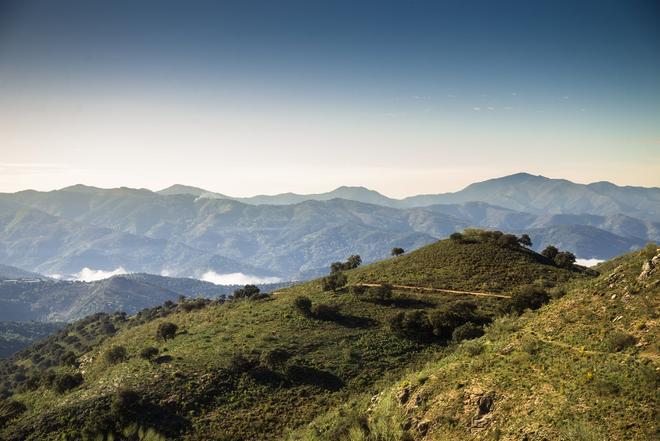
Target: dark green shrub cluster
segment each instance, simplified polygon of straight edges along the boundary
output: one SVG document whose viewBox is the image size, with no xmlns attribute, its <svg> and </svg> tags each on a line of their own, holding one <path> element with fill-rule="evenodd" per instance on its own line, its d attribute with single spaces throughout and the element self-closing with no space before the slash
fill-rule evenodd
<svg viewBox="0 0 660 441">
<path fill-rule="evenodd" d="M 56 377 L 53 384 L 53 388 L 56 392 L 60 394 L 75 388 L 79 386 L 83 383 L 83 377 L 78 373 L 73 374 L 63 374 Z"/>
<path fill-rule="evenodd" d="M 404 249 L 399 247 L 392 248 L 391 255 L 395 257 L 404 254 L 405 250 Z"/>
<path fill-rule="evenodd" d="M 140 358 L 145 359 L 143 360 L 153 361 L 159 353 L 158 349 L 154 347 L 146 347 L 140 351 Z"/>
<path fill-rule="evenodd" d="M 125 361 L 127 358 L 127 353 L 126 349 L 122 346 L 114 346 L 106 351 L 104 354 L 104 360 L 110 364 L 116 364 Z"/>
<path fill-rule="evenodd" d="M 343 272 L 334 272 L 328 276 L 322 278 L 323 288 L 326 292 L 331 290 L 335 292 L 344 287 L 347 283 L 347 278 Z"/>
<path fill-rule="evenodd" d="M 482 327 L 489 319 L 478 314 L 475 303 L 464 301 L 460 301 L 431 311 L 417 310 L 401 312 L 392 318 L 390 325 L 394 331 L 410 338 L 425 342 L 438 341 L 448 341 L 455 337 L 459 341 L 465 339 L 478 337 L 483 334 Z"/>
<path fill-rule="evenodd" d="M 563 252 L 554 246 L 550 245 L 540 252 L 542 255 L 553 262 L 557 266 L 563 268 L 570 269 L 576 261 L 576 257 L 573 253 L 565 251 Z"/>
<path fill-rule="evenodd" d="M 248 299 L 253 297 L 259 295 L 260 291 L 258 287 L 254 285 L 248 284 L 243 287 L 238 289 L 234 291 L 233 296 L 234 299 L 242 299 L 246 298 Z"/>
<path fill-rule="evenodd" d="M 294 305 L 297 311 L 301 313 L 304 317 L 310 317 L 312 314 L 311 310 L 312 304 L 311 300 L 308 297 L 303 296 L 297 297 L 294 301 Z"/>
<path fill-rule="evenodd" d="M 360 266 L 362 262 L 361 256 L 357 255 L 351 255 L 346 262 L 333 262 L 330 267 L 331 273 L 334 273 L 354 269 Z"/>
<path fill-rule="evenodd" d="M 27 409 L 25 405 L 19 401 L 13 400 L 0 399 L 0 428 L 4 427 L 5 424 L 14 418 L 25 412 Z"/>
<path fill-rule="evenodd" d="M 546 290 L 537 285 L 532 284 L 530 285 L 526 285 L 522 287 L 514 293 L 509 301 L 508 308 L 510 312 L 521 314 L 528 309 L 534 310 L 538 309 L 550 301 L 550 297 Z"/>
<path fill-rule="evenodd" d="M 388 304 L 391 302 L 393 289 L 391 285 L 387 284 L 383 284 L 375 287 L 369 287 L 364 295 L 359 299 L 366 301 L 382 304 Z"/>
<path fill-rule="evenodd" d="M 337 308 L 331 305 L 323 304 L 317 304 L 312 307 L 311 312 L 313 317 L 319 320 L 328 321 L 334 321 L 338 320 L 341 316 Z"/>
<path fill-rule="evenodd" d="M 177 325 L 171 322 L 164 322 L 160 324 L 157 328 L 156 337 L 164 341 L 174 338 L 178 329 Z"/>
</svg>

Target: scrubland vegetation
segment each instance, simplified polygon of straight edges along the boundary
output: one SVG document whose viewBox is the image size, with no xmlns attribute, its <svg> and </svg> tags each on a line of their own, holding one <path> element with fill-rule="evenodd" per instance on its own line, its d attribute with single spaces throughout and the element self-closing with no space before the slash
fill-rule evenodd
<svg viewBox="0 0 660 441">
<path fill-rule="evenodd" d="M 10 440 L 138 439 L 237 440 L 270 439 L 312 440 L 503 439 L 544 436 L 548 439 L 584 439 L 581 434 L 613 433 L 639 440 L 651 433 L 653 398 L 656 318 L 652 312 L 657 303 L 658 271 L 639 281 L 642 251 L 598 267 L 600 274 L 565 265 L 529 250 L 525 237 L 469 230 L 453 238 L 367 266 L 361 266 L 353 256 L 351 268 L 340 266 L 328 276 L 344 276 L 335 286 L 323 278 L 267 295 L 249 285 L 235 292 L 231 301 L 180 300 L 131 316 L 98 314 L 70 325 L 51 338 L 20 353 L 0 365 L 3 380 L 0 404 L 0 438 Z M 397 284 L 506 293 L 511 299 L 395 290 Z M 631 413 L 642 415 L 631 426 Z"/>
</svg>

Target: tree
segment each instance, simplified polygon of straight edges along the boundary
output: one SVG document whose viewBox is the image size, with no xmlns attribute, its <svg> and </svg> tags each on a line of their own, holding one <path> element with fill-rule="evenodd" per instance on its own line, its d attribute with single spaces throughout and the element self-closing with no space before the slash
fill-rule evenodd
<svg viewBox="0 0 660 441">
<path fill-rule="evenodd" d="M 564 268 L 570 269 L 576 261 L 576 257 L 573 253 L 565 251 L 566 252 L 560 252 L 554 257 L 554 261 L 557 266 Z"/>
<path fill-rule="evenodd" d="M 541 252 L 542 255 L 547 258 L 551 260 L 554 260 L 555 256 L 559 253 L 559 251 L 555 246 L 549 245 Z"/>
<path fill-rule="evenodd" d="M 345 269 L 354 269 L 360 266 L 362 262 L 361 256 L 357 255 L 351 255 L 347 260 L 346 264 Z"/>
<path fill-rule="evenodd" d="M 114 346 L 105 352 L 104 357 L 107 362 L 111 364 L 116 364 L 125 361 L 127 357 L 127 353 L 126 349 L 122 346 Z"/>
<path fill-rule="evenodd" d="M 509 302 L 509 311 L 521 314 L 527 309 L 535 310 L 549 302 L 550 298 L 547 292 L 541 287 L 534 285 L 526 285 L 513 294 Z"/>
<path fill-rule="evenodd" d="M 235 299 L 246 298 L 250 298 L 259 294 L 261 290 L 257 286 L 249 284 L 242 288 L 235 290 L 233 295 Z"/>
<path fill-rule="evenodd" d="M 369 300 L 378 303 L 386 303 L 390 301 L 392 297 L 392 286 L 388 284 L 383 284 L 376 287 L 369 288 Z"/>
<path fill-rule="evenodd" d="M 156 337 L 161 339 L 166 340 L 174 338 L 179 327 L 175 324 L 170 322 L 163 322 L 158 326 L 157 330 Z"/>
<path fill-rule="evenodd" d="M 461 233 L 457 232 L 450 234 L 450 239 L 453 241 L 460 242 L 463 240 L 463 236 Z"/>
<path fill-rule="evenodd" d="M 331 274 L 334 273 L 342 271 L 344 266 L 342 262 L 333 262 L 330 266 Z"/>
<path fill-rule="evenodd" d="M 404 254 L 404 249 L 399 247 L 396 247 L 391 250 L 391 255 L 395 257 Z"/>
<path fill-rule="evenodd" d="M 335 272 L 330 275 L 325 277 L 323 280 L 323 289 L 327 291 L 331 290 L 335 292 L 347 284 L 347 277 L 341 272 Z"/>
<path fill-rule="evenodd" d="M 518 243 L 523 246 L 527 247 L 531 247 L 532 246 L 532 242 L 530 236 L 527 234 L 522 234 L 518 240 Z"/>
</svg>

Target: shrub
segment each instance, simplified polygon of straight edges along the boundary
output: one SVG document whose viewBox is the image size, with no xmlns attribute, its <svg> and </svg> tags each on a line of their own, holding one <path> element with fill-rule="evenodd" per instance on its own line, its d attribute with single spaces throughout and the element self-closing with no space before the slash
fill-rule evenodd
<svg viewBox="0 0 660 441">
<path fill-rule="evenodd" d="M 175 324 L 170 322 L 163 322 L 158 326 L 157 330 L 156 337 L 166 341 L 166 340 L 174 338 L 179 327 Z"/>
<path fill-rule="evenodd" d="M 396 247 L 391 250 L 391 255 L 395 257 L 404 254 L 405 250 L 404 249 L 399 247 Z"/>
<path fill-rule="evenodd" d="M 140 353 L 140 358 L 150 361 L 154 360 L 159 353 L 158 349 L 154 347 L 145 347 Z"/>
<path fill-rule="evenodd" d="M 518 243 L 523 246 L 527 247 L 531 247 L 533 244 L 531 239 L 529 235 L 527 234 L 522 234 L 518 240 Z"/>
<path fill-rule="evenodd" d="M 338 312 L 337 308 L 331 305 L 323 304 L 318 304 L 313 306 L 311 311 L 313 315 L 316 319 L 326 321 L 333 321 L 337 320 L 340 316 L 339 312 Z"/>
<path fill-rule="evenodd" d="M 388 284 L 382 284 L 382 285 L 375 287 L 370 288 L 368 291 L 369 297 L 368 295 L 368 300 L 380 303 L 386 303 L 390 301 L 392 297 L 392 286 Z"/>
<path fill-rule="evenodd" d="M 562 268 L 570 269 L 576 261 L 576 257 L 573 253 L 567 252 L 559 252 L 553 259 L 556 265 Z"/>
<path fill-rule="evenodd" d="M 0 428 L 2 428 L 7 422 L 23 413 L 27 410 L 26 406 L 22 403 L 18 401 L 12 400 L 6 400 L 2 399 L 4 400 L 0 400 Z"/>
<path fill-rule="evenodd" d="M 294 305 L 297 310 L 303 315 L 307 317 L 311 316 L 311 310 L 312 304 L 311 300 L 307 297 L 302 296 L 298 297 L 294 300 Z"/>
<path fill-rule="evenodd" d="M 74 352 L 70 351 L 68 351 L 61 359 L 61 364 L 66 366 L 77 367 L 78 367 L 78 363 L 77 358 Z"/>
<path fill-rule="evenodd" d="M 433 328 L 434 335 L 441 339 L 446 340 L 451 339 L 455 328 L 469 322 L 482 322 L 484 320 L 476 314 L 476 304 L 468 301 L 460 301 L 441 308 L 437 309 L 431 313 L 429 320 Z"/>
<path fill-rule="evenodd" d="M 116 364 L 125 361 L 127 357 L 127 353 L 126 349 L 122 346 L 114 346 L 104 353 L 104 358 L 108 363 L 112 364 Z"/>
<path fill-rule="evenodd" d="M 456 327 L 452 333 L 452 340 L 456 342 L 460 342 L 464 340 L 469 340 L 480 337 L 484 334 L 483 328 L 471 322 Z"/>
<path fill-rule="evenodd" d="M 233 295 L 235 299 L 250 298 L 259 294 L 261 290 L 257 286 L 249 284 L 242 288 L 235 290 Z"/>
<path fill-rule="evenodd" d="M 514 312 L 518 314 L 522 314 L 527 309 L 535 310 L 538 309 L 545 304 L 549 302 L 550 298 L 547 292 L 542 288 L 535 285 L 526 285 L 516 292 L 513 295 L 509 302 L 508 308 L 510 312 Z"/>
<path fill-rule="evenodd" d="M 113 396 L 110 407 L 110 411 L 113 416 L 123 422 L 133 421 L 137 419 L 143 404 L 140 394 L 134 390 L 130 389 L 119 389 Z"/>
<path fill-rule="evenodd" d="M 330 275 L 323 278 L 323 290 L 327 291 L 331 290 L 335 292 L 347 284 L 347 277 L 341 272 L 335 272 Z"/>
<path fill-rule="evenodd" d="M 458 232 L 454 232 L 449 236 L 450 240 L 457 242 L 462 242 L 463 240 L 463 234 L 462 234 Z"/>
<path fill-rule="evenodd" d="M 333 262 L 330 267 L 331 274 L 347 270 L 355 269 L 361 265 L 362 261 L 361 257 L 358 255 L 351 255 L 346 262 Z"/>
<path fill-rule="evenodd" d="M 555 256 L 559 253 L 559 250 L 555 247 L 551 245 L 549 245 L 542 251 L 541 252 L 542 255 L 547 258 L 554 261 Z"/>
<path fill-rule="evenodd" d="M 79 372 L 74 374 L 64 374 L 56 378 L 54 383 L 54 387 L 55 391 L 59 393 L 63 393 L 74 388 L 78 386 L 83 383 L 83 377 Z"/>
<path fill-rule="evenodd" d="M 497 242 L 499 245 L 503 247 L 516 248 L 519 246 L 519 241 L 518 237 L 512 234 L 502 234 L 502 235 L 498 237 Z"/>
<path fill-rule="evenodd" d="M 607 341 L 607 345 L 608 349 L 612 352 L 618 352 L 623 350 L 628 347 L 633 346 L 636 342 L 635 338 L 631 335 L 624 332 L 617 331 L 610 335 Z"/>
<path fill-rule="evenodd" d="M 394 316 L 390 321 L 390 326 L 392 330 L 409 338 L 421 341 L 431 341 L 434 337 L 433 328 L 425 311 L 419 310 L 401 312 Z"/>
</svg>

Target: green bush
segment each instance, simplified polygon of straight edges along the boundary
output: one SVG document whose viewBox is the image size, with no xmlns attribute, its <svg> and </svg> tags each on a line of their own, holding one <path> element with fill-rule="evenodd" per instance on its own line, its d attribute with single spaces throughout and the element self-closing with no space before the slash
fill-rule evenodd
<svg viewBox="0 0 660 441">
<path fill-rule="evenodd" d="M 158 326 L 156 335 L 158 339 L 166 340 L 174 338 L 179 327 L 175 324 L 170 322 L 163 322 Z"/>
<path fill-rule="evenodd" d="M 113 417 L 125 423 L 129 421 L 135 421 L 138 419 L 143 403 L 140 394 L 134 390 L 130 389 L 119 389 L 112 398 L 110 407 L 110 411 Z"/>
<path fill-rule="evenodd" d="M 159 353 L 158 349 L 154 347 L 145 347 L 140 353 L 140 358 L 150 361 L 151 361 L 156 358 L 156 357 Z"/>
<path fill-rule="evenodd" d="M 308 297 L 302 296 L 298 297 L 294 300 L 294 306 L 303 316 L 307 317 L 311 317 L 311 312 L 312 302 Z"/>
<path fill-rule="evenodd" d="M 55 391 L 59 393 L 63 393 L 76 387 L 83 383 L 83 378 L 80 373 L 70 374 L 67 373 L 57 377 L 54 383 L 54 387 Z"/>
<path fill-rule="evenodd" d="M 311 311 L 314 318 L 325 321 L 335 321 L 341 317 L 336 307 L 331 305 L 323 304 L 318 304 L 313 306 Z"/>
<path fill-rule="evenodd" d="M 233 295 L 234 299 L 250 298 L 256 296 L 260 293 L 260 289 L 254 285 L 249 284 L 241 288 L 234 291 Z"/>
<path fill-rule="evenodd" d="M 105 352 L 104 359 L 110 364 L 116 364 L 125 361 L 127 358 L 127 353 L 126 349 L 122 346 L 114 346 Z"/>
<path fill-rule="evenodd" d="M 14 400 L 0 400 L 0 428 L 2 428 L 7 422 L 23 413 L 27 410 L 26 406 L 22 403 L 18 401 Z"/>
<path fill-rule="evenodd" d="M 536 285 L 526 285 L 514 293 L 509 301 L 508 308 L 510 312 L 521 314 L 527 309 L 536 310 L 550 301 L 550 297 L 544 289 Z"/>
<path fill-rule="evenodd" d="M 323 283 L 323 288 L 326 292 L 331 290 L 335 292 L 347 284 L 347 278 L 343 272 L 334 272 L 328 276 L 324 277 L 322 281 Z"/>
</svg>

